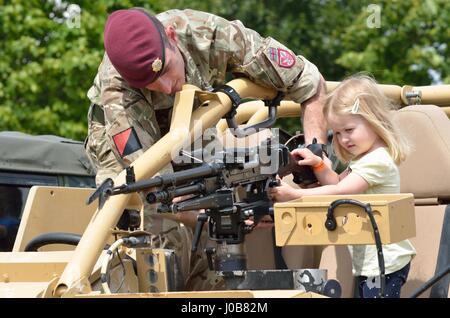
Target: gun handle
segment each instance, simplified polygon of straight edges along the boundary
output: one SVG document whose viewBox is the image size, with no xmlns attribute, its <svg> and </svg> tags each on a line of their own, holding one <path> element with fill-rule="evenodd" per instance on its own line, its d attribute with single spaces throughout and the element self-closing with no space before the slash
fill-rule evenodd
<svg viewBox="0 0 450 318">
<path fill-rule="evenodd" d="M 300 171 L 294 171 L 292 172 L 293 176 L 293 182 L 297 184 L 303 184 L 308 185 L 317 182 L 317 179 L 311 167 L 307 166 L 303 167 Z M 307 146 L 306 148 L 310 150 L 313 154 L 322 158 L 323 158 L 323 154 L 322 147 L 321 145 L 317 143 L 317 139 L 315 138 L 314 138 L 312 143 Z"/>
<path fill-rule="evenodd" d="M 293 182 L 297 184 L 305 184 L 309 182 L 309 183 L 313 183 L 316 178 L 312 171 L 309 167 L 305 167 L 302 172 L 292 172 L 293 178 Z"/>
<path fill-rule="evenodd" d="M 208 215 L 205 213 L 200 213 L 197 217 L 197 222 L 193 238 L 191 252 L 196 252 L 197 250 L 198 244 L 200 240 L 201 234 L 203 227 L 204 223 L 208 220 Z"/>
</svg>

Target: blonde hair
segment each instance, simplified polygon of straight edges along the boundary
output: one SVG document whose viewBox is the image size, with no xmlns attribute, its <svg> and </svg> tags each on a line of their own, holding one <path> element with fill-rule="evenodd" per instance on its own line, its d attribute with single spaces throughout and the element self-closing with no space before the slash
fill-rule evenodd
<svg viewBox="0 0 450 318">
<path fill-rule="evenodd" d="M 394 125 L 391 119 L 392 115 L 391 111 L 396 109 L 395 105 L 382 92 L 373 78 L 363 74 L 357 74 L 345 79 L 339 84 L 337 88 L 326 97 L 325 105 L 323 111 L 326 119 L 333 115 L 345 115 L 352 114 L 362 116 L 368 123 L 377 135 L 383 140 L 387 147 L 389 153 L 397 165 L 403 161 L 411 149 L 406 139 Z M 352 154 L 343 148 L 339 143 L 337 138 L 333 138 L 333 146 L 337 156 L 342 161 L 347 163 L 353 158 Z M 359 103 L 359 107 L 355 108 L 355 103 Z"/>
</svg>

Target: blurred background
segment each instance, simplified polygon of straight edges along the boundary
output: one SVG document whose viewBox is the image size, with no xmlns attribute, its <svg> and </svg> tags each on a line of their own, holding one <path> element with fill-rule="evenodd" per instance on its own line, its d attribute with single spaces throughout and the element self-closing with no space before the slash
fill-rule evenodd
<svg viewBox="0 0 450 318">
<path fill-rule="evenodd" d="M 450 84 L 450 59 L 449 55 L 450 33 L 450 0 L 361 1 L 357 0 L 342 1 L 312 0 L 154 0 L 140 1 L 118 0 L 92 1 L 32 0 L 0 0 L 0 131 L 13 130 L 33 134 L 52 134 L 83 141 L 87 132 L 87 111 L 89 104 L 86 94 L 92 83 L 103 54 L 103 27 L 108 14 L 117 9 L 141 6 L 157 13 L 174 8 L 190 8 L 214 13 L 230 20 L 241 20 L 244 25 L 257 31 L 263 36 L 271 36 L 283 43 L 296 53 L 303 55 L 318 66 L 326 80 L 338 81 L 351 74 L 362 71 L 371 73 L 380 83 L 403 85 Z M 293 118 L 282 121 L 283 128 L 291 132 L 299 130 L 299 120 Z"/>
</svg>

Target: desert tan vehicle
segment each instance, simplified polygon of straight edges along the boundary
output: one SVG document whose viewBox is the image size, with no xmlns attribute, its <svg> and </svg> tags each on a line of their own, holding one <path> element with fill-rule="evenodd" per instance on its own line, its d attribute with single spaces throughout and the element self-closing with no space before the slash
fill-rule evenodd
<svg viewBox="0 0 450 318">
<path fill-rule="evenodd" d="M 195 132 L 215 126 L 223 144 L 242 142 L 245 149 L 254 148 L 254 141 L 248 141 L 252 125 L 261 128 L 270 127 L 277 117 L 299 117 L 301 104 L 277 100 L 276 92 L 257 86 L 244 79 L 237 79 L 228 83 L 226 88 L 215 92 L 206 92 L 188 84 L 176 95 L 170 131 L 117 177 L 104 183 L 96 189 L 53 186 L 33 186 L 28 194 L 12 251 L 0 253 L 0 297 L 243 297 L 351 297 L 355 295 L 349 255 L 345 245 L 374 243 L 378 240 L 362 207 L 336 206 L 334 214 L 338 229 L 335 233 L 325 229 L 329 208 L 338 199 L 352 200 L 371 205 L 383 244 L 410 238 L 417 250 L 407 282 L 401 293 L 406 297 L 414 293 L 424 297 L 448 297 L 449 277 L 441 279 L 426 290 L 418 290 L 434 276 L 440 277 L 449 268 L 450 188 L 450 85 L 420 87 L 381 85 L 384 92 L 403 107 L 394 113 L 395 121 L 413 143 L 414 151 L 400 167 L 402 193 L 398 195 L 334 196 L 315 197 L 274 205 L 275 237 L 270 229 L 244 227 L 243 218 L 253 216 L 257 219 L 263 210 L 269 211 L 269 202 L 260 195 L 262 186 L 272 181 L 279 169 L 287 165 L 286 149 L 271 143 L 256 143 L 258 147 L 270 148 L 278 160 L 277 171 L 263 171 L 261 166 L 249 161 L 215 166 L 210 164 L 179 171 L 166 178 L 151 178 L 173 159 L 173 154 L 179 154 L 183 146 L 194 141 Z M 171 250 L 153 249 L 142 227 L 142 201 L 136 192 L 149 187 L 175 185 L 154 193 L 153 202 L 198 190 L 201 180 L 219 176 L 224 183 L 201 197 L 207 212 L 199 224 L 207 223 L 210 236 L 218 243 L 215 249 L 209 251 L 213 267 L 224 275 L 230 290 L 211 292 L 190 292 L 177 290 L 174 255 Z M 170 211 L 175 212 L 195 206 L 198 201 L 170 206 Z M 248 186 L 254 195 L 231 193 L 235 186 Z M 289 270 L 279 269 L 280 251 Z M 237 97 L 258 99 L 240 105 Z M 226 121 L 220 119 L 233 109 L 237 112 Z M 333 90 L 337 82 L 327 82 L 327 91 Z M 239 268 L 228 268 L 229 263 L 245 265 Z M 228 126 L 236 128 L 232 137 L 227 131 Z M 236 198 L 244 198 L 245 204 L 235 204 Z M 194 101 L 199 101 L 200 106 L 193 110 Z M 253 156 L 251 151 L 245 153 L 246 158 Z M 210 198 L 217 203 L 213 208 Z M 276 243 L 281 248 L 272 248 Z"/>
</svg>

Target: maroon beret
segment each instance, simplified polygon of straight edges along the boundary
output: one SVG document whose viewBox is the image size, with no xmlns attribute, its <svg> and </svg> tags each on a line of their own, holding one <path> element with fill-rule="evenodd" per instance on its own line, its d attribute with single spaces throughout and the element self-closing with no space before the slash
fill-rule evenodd
<svg viewBox="0 0 450 318">
<path fill-rule="evenodd" d="M 155 18 L 140 10 L 136 9 L 130 9 L 115 11 L 109 16 L 105 25 L 104 34 L 104 44 L 106 52 L 113 65 L 119 73 L 132 87 L 143 88 L 157 79 L 160 75 L 164 67 L 165 56 L 164 45 L 161 34 L 153 20 Z"/>
</svg>

